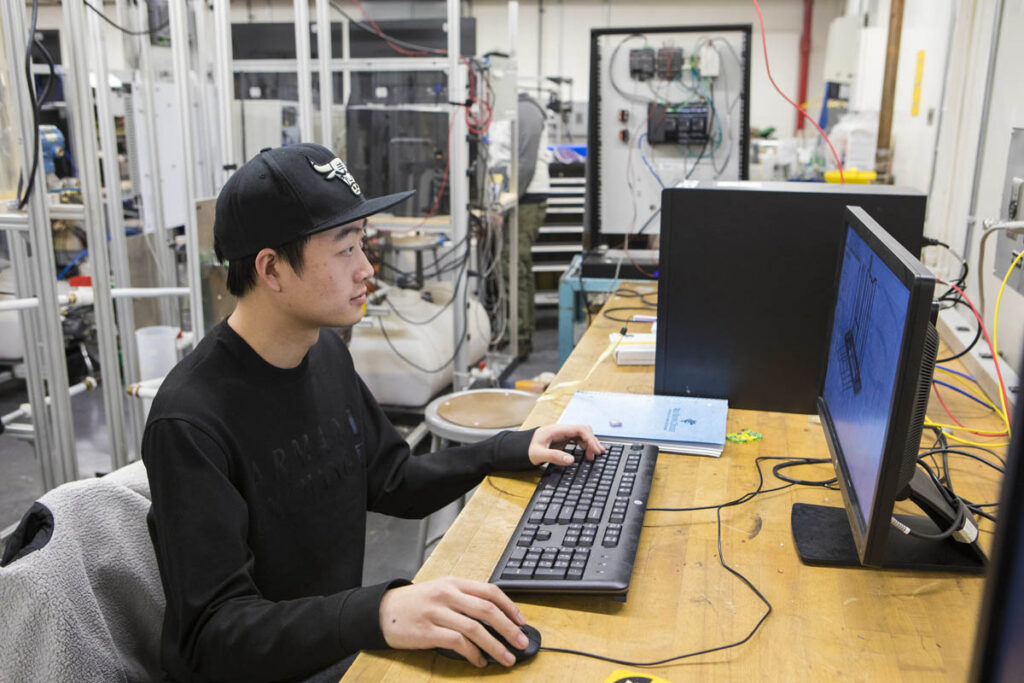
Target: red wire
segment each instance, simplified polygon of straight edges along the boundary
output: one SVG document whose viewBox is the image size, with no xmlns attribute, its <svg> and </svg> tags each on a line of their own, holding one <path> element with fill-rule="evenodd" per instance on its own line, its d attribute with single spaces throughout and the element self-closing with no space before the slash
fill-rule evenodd
<svg viewBox="0 0 1024 683">
<path fill-rule="evenodd" d="M 409 51 L 395 44 L 384 35 L 383 31 L 361 4 L 360 0 L 352 0 L 352 2 L 361 12 L 376 32 L 385 42 L 390 48 L 399 53 L 408 56 L 424 56 L 431 53 L 424 51 Z M 447 53 L 439 49 L 436 53 L 443 54 Z"/>
<path fill-rule="evenodd" d="M 999 361 L 994 349 L 982 317 L 973 304 L 960 287 L 954 284 L 939 280 L 940 283 L 949 287 L 956 291 L 964 300 L 969 306 L 978 321 L 993 358 L 1004 403 L 1008 408 L 1011 404 L 1008 399 L 1004 381 L 1002 377 Z M 1012 419 L 1008 409 L 1005 418 L 1008 424 L 1012 425 Z"/>
<path fill-rule="evenodd" d="M 475 96 L 475 77 L 466 57 L 459 57 L 466 66 L 469 73 L 469 89 L 470 93 L 467 104 L 463 105 L 465 112 L 465 119 L 470 132 L 482 136 L 488 130 L 493 118 L 493 110 L 489 103 L 481 100 Z M 377 34 L 393 50 L 405 56 L 424 56 L 430 54 L 436 54 L 447 55 L 447 50 L 419 51 L 413 51 L 407 50 L 392 42 L 385 34 L 370 14 L 363 6 L 359 0 L 350 0 L 357 7 Z M 471 112 L 472 107 L 482 103 L 486 111 L 486 115 L 482 122 L 479 114 Z"/>
<path fill-rule="evenodd" d="M 806 111 L 786 96 L 773 79 L 770 69 L 766 44 L 766 37 L 763 18 L 760 6 L 757 0 L 752 0 L 756 10 L 759 19 L 766 69 L 770 82 L 783 99 L 784 99 L 790 104 L 817 129 L 828 145 L 832 153 L 838 168 L 840 176 L 840 182 L 845 184 L 845 179 L 842 164 L 836 151 L 828 136 L 825 132 Z"/>
<path fill-rule="evenodd" d="M 943 399 L 939 391 L 939 385 L 933 384 L 932 386 L 937 399 L 946 413 L 954 423 L 964 430 L 977 435 L 996 437 L 1006 436 L 1006 432 L 997 432 L 983 431 L 967 427 L 960 422 L 953 414 Z"/>
</svg>

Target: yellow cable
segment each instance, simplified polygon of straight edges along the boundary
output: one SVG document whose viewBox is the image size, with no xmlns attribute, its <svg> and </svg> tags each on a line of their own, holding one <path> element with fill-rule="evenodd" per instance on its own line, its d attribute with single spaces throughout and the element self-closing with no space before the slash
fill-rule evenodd
<svg viewBox="0 0 1024 683">
<path fill-rule="evenodd" d="M 1009 278 L 1018 263 L 1024 255 L 1024 250 L 1021 250 L 1011 264 L 1003 278 L 998 294 L 994 313 L 994 317 L 992 341 L 994 362 L 998 363 L 998 331 L 999 311 L 1002 297 Z M 1000 394 L 1000 400 L 1004 415 L 1008 415 L 1008 409 L 1003 391 L 1001 389 Z M 1008 424 L 1007 431 L 1009 436 L 1012 434 Z"/>
<path fill-rule="evenodd" d="M 963 444 L 988 448 L 1008 446 L 1010 442 L 990 443 L 992 442 L 987 443 L 977 442 L 966 440 L 955 436 L 955 435 L 946 433 L 945 436 L 952 440 Z"/>
<path fill-rule="evenodd" d="M 616 333 L 610 342 L 608 346 L 597 359 L 583 378 L 579 380 L 564 382 L 549 388 L 537 401 L 549 401 L 570 394 L 575 393 L 576 387 L 586 382 L 601 363 L 611 355 L 622 341 L 624 337 L 621 333 Z"/>
<path fill-rule="evenodd" d="M 1005 436 L 1005 433 L 971 427 L 957 425 L 953 425 L 935 422 L 926 416 L 925 423 L 925 427 L 936 427 L 949 430 L 966 431 L 976 433 L 981 436 L 989 436 L 998 437 Z"/>
<path fill-rule="evenodd" d="M 984 392 L 979 390 L 977 386 L 967 380 L 957 373 L 937 365 L 935 369 L 944 371 L 951 374 L 964 388 L 967 393 L 981 401 L 993 410 L 1001 420 L 1009 432 L 1009 425 L 1007 420 L 1005 414 L 1000 411 L 998 406 L 994 405 Z"/>
</svg>

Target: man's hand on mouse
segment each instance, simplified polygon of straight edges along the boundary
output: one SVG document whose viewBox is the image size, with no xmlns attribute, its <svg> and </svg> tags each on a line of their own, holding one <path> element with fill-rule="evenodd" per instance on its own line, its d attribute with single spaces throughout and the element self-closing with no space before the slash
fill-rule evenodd
<svg viewBox="0 0 1024 683">
<path fill-rule="evenodd" d="M 495 585 L 454 577 L 445 578 L 394 588 L 384 594 L 379 607 L 380 624 L 386 642 L 394 649 L 418 649 L 445 648 L 457 652 L 478 667 L 486 666 L 487 662 L 480 650 L 485 650 L 499 663 L 509 667 L 515 663 L 515 657 L 476 620 L 486 621 L 513 646 L 524 650 L 529 640 L 518 627 L 527 623 L 516 605 Z"/>
<path fill-rule="evenodd" d="M 553 463 L 559 465 L 567 465 L 573 463 L 573 457 L 560 449 L 567 443 L 573 441 L 586 450 L 586 458 L 592 461 L 595 455 L 603 453 L 604 449 L 589 426 L 553 424 L 540 427 L 535 431 L 530 443 L 528 452 L 530 461 L 534 465 L 539 465 L 545 463 Z"/>
</svg>

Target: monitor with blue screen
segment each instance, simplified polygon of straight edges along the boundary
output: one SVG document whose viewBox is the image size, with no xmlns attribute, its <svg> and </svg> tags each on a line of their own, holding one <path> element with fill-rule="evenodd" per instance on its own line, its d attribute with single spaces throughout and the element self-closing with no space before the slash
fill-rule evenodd
<svg viewBox="0 0 1024 683">
<path fill-rule="evenodd" d="M 984 568 L 984 556 L 976 544 L 977 530 L 967 506 L 948 497 L 916 464 L 939 338 L 932 322 L 933 275 L 862 209 L 847 206 L 845 234 L 837 270 L 837 286 L 830 326 L 826 369 L 818 410 L 845 504 L 844 508 L 799 504 L 793 505 L 792 526 L 798 552 L 806 563 L 979 572 Z M 908 498 L 928 513 L 928 518 L 893 514 L 896 501 Z M 931 538 L 954 526 L 957 532 L 939 540 Z"/>
</svg>

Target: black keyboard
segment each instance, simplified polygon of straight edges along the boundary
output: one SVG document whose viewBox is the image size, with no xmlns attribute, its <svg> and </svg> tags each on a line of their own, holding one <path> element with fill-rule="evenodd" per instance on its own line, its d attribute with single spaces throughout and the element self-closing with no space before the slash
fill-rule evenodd
<svg viewBox="0 0 1024 683">
<path fill-rule="evenodd" d="M 638 443 L 602 442 L 606 451 L 591 461 L 585 460 L 582 448 L 571 445 L 564 449 L 575 456 L 574 464 L 566 466 L 548 465 L 489 581 L 509 592 L 528 592 L 625 593 L 628 589 L 658 452 L 655 446 Z"/>
</svg>

